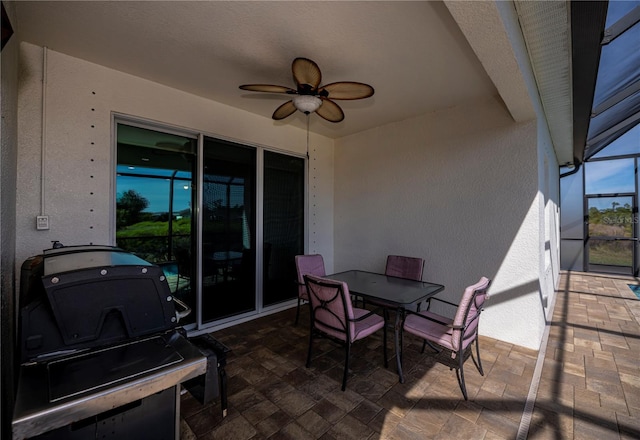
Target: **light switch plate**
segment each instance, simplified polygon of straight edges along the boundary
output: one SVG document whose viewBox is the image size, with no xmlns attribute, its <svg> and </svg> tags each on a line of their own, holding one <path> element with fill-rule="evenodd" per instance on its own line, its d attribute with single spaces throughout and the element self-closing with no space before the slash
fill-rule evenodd
<svg viewBox="0 0 640 440">
<path fill-rule="evenodd" d="M 39 230 L 49 230 L 49 217 L 45 215 L 46 216 L 37 216 L 36 219 L 36 229 Z"/>
</svg>

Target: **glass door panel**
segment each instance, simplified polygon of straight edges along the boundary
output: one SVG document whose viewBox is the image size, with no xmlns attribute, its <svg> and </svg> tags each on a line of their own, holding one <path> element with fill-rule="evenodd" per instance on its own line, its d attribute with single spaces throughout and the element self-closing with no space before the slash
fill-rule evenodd
<svg viewBox="0 0 640 440">
<path fill-rule="evenodd" d="M 626 196 L 595 196 L 587 197 L 588 227 L 587 247 L 589 270 L 599 270 L 629 274 L 633 274 L 635 266 L 636 230 L 635 224 L 636 212 L 634 198 L 631 194 Z"/>
<path fill-rule="evenodd" d="M 117 123 L 116 223 L 116 245 L 164 268 L 173 295 L 185 301 L 195 312 L 195 292 L 193 272 L 190 257 L 194 242 L 192 234 L 195 230 L 192 209 L 194 197 L 193 187 L 196 159 L 196 139 Z M 196 316 L 194 312 L 180 323 L 187 324 L 195 322 Z"/>
<path fill-rule="evenodd" d="M 256 153 L 255 149 L 205 137 L 204 144 L 203 200 L 202 207 L 202 321 L 206 323 L 239 314 L 256 310 L 256 280 L 255 225 L 256 193 L 255 177 L 256 173 Z"/>
<path fill-rule="evenodd" d="M 297 297 L 297 287 L 293 281 L 297 277 L 295 268 L 294 257 L 304 252 L 304 159 L 266 151 L 264 155 L 264 176 L 263 233 L 264 237 L 263 250 L 263 306 L 268 306 Z"/>
</svg>

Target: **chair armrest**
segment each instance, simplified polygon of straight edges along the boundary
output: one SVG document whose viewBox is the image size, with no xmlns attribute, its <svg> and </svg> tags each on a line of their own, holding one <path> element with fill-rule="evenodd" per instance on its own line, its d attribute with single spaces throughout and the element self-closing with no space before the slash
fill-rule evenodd
<svg viewBox="0 0 640 440">
<path fill-rule="evenodd" d="M 458 307 L 458 304 L 453 303 L 449 301 L 444 300 L 436 297 L 431 297 L 433 298 L 429 298 L 429 301 L 433 300 L 448 304 L 449 305 L 456 307 Z"/>
<path fill-rule="evenodd" d="M 426 316 L 418 312 L 407 310 L 405 316 L 405 320 L 408 315 L 415 315 L 423 319 L 431 321 L 447 327 L 456 328 L 462 328 L 459 326 L 454 326 L 451 324 L 437 319 L 429 316 Z M 403 321 L 403 325 L 404 327 L 404 323 Z"/>
<path fill-rule="evenodd" d="M 376 308 L 363 315 L 358 318 L 350 319 L 347 320 L 350 322 L 358 322 L 363 320 L 375 314 L 381 308 Z"/>
</svg>

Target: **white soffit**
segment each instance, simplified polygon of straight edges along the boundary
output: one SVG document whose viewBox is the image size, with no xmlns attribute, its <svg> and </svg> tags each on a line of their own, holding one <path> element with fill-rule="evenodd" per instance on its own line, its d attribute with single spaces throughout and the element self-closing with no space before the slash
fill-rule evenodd
<svg viewBox="0 0 640 440">
<path fill-rule="evenodd" d="M 500 96 L 505 104 L 513 119 L 517 122 L 535 119 L 536 115 L 527 90 L 526 83 L 519 66 L 511 43 L 495 2 L 478 1 L 474 2 L 462 2 L 453 0 L 444 2 L 456 22 L 497 89 Z"/>
<path fill-rule="evenodd" d="M 540 97 L 559 163 L 573 162 L 573 120 L 570 18 L 569 1 L 524 1 L 516 0 L 514 3 L 531 62 Z"/>
</svg>

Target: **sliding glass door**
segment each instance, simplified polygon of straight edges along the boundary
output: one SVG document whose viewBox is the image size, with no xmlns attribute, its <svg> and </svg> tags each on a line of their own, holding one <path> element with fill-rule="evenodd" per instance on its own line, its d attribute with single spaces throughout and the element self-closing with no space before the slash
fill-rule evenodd
<svg viewBox="0 0 640 440">
<path fill-rule="evenodd" d="M 297 294 L 294 255 L 304 253 L 305 159 L 204 136 L 193 134 L 182 135 L 122 122 L 116 124 L 117 140 L 116 209 L 116 245 L 164 268 L 173 295 L 187 302 L 194 312 L 181 324 L 191 327 L 202 328 L 283 306 L 295 299 Z"/>
<path fill-rule="evenodd" d="M 304 169 L 305 163 L 303 159 L 267 151 L 264 151 L 263 247 L 264 251 L 263 270 L 263 306 L 269 306 L 297 297 L 297 287 L 293 281 L 297 277 L 294 264 L 291 264 L 296 254 L 302 254 L 304 250 Z"/>
<path fill-rule="evenodd" d="M 202 205 L 202 321 L 206 323 L 231 316 L 256 310 L 256 229 L 255 225 L 256 203 L 256 149 L 210 138 L 204 138 L 204 161 Z"/>
</svg>

